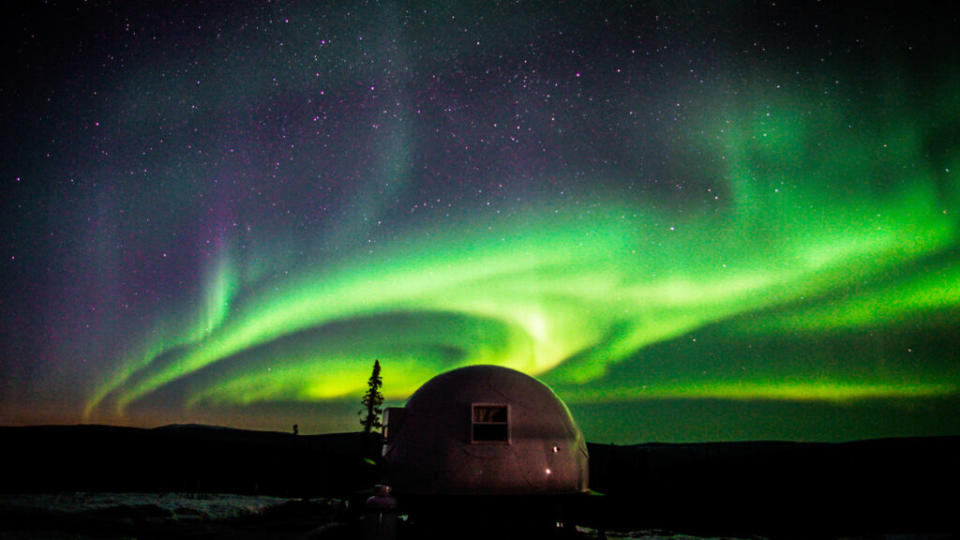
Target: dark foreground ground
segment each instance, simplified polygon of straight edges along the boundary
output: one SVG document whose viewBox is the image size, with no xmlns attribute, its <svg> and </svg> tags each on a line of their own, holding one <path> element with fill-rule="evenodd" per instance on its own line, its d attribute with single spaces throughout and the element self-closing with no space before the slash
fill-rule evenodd
<svg viewBox="0 0 960 540">
<path fill-rule="evenodd" d="M 190 538 L 195 539 L 300 539 L 324 523 L 338 521 L 340 502 L 334 499 L 303 500 L 261 496 L 242 496 L 222 494 L 199 494 L 167 493 L 161 494 L 72 492 L 61 493 L 24 494 L 0 496 L 0 539 L 54 539 L 61 540 Z"/>
<path fill-rule="evenodd" d="M 191 539 L 290 540 L 362 539 L 369 515 L 351 515 L 343 500 L 326 498 L 313 500 L 287 499 L 274 497 L 213 494 L 61 493 L 8 496 L 0 497 L 0 539 L 97 540 L 187 538 Z M 747 533 L 674 531 L 654 529 L 598 529 L 580 525 L 562 529 L 551 523 L 497 522 L 494 516 L 459 516 L 457 520 L 442 519 L 435 522 L 415 523 L 402 516 L 397 525 L 398 540 L 423 539 L 541 539 L 570 540 L 639 538 L 649 540 L 694 540 L 702 538 L 834 538 L 884 540 L 947 539 L 958 537 L 950 532 L 899 532 L 852 535 L 830 530 L 795 532 L 782 531 L 768 536 Z"/>
<path fill-rule="evenodd" d="M 876 440 L 837 444 L 762 442 L 694 444 L 589 445 L 591 489 L 604 495 L 553 499 L 517 498 L 441 498 L 413 501 L 400 497 L 399 538 L 714 538 L 869 538 L 873 539 L 960 538 L 960 514 L 955 493 L 960 481 L 960 437 Z M 380 441 L 358 434 L 307 436 L 182 425 L 151 430 L 96 426 L 0 427 L 8 458 L 0 487 L 0 538 L 99 539 L 143 538 L 260 539 L 362 538 L 363 503 L 382 474 L 374 460 Z"/>
</svg>

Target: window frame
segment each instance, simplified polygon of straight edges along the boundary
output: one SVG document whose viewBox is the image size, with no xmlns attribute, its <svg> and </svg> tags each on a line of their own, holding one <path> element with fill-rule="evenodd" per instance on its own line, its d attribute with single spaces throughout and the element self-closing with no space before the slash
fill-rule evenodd
<svg viewBox="0 0 960 540">
<path fill-rule="evenodd" d="M 504 403 L 482 402 L 476 402 L 471 404 L 469 409 L 470 431 L 470 444 L 485 445 L 489 444 L 498 445 L 508 445 L 512 444 L 512 433 L 511 424 L 512 417 L 510 404 Z M 476 426 L 501 426 L 505 426 L 506 432 L 506 439 L 480 439 L 476 438 Z M 477 408 L 495 408 L 503 408 L 506 413 L 506 421 L 477 421 L 475 412 Z"/>
</svg>

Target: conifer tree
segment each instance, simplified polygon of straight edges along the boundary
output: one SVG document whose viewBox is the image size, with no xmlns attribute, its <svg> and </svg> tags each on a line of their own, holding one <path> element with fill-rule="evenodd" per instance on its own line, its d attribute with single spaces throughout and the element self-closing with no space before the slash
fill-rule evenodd
<svg viewBox="0 0 960 540">
<path fill-rule="evenodd" d="M 362 404 L 365 408 L 359 414 L 367 413 L 360 421 L 365 433 L 370 433 L 373 429 L 382 427 L 381 416 L 382 412 L 383 396 L 380 391 L 382 384 L 382 379 L 380 375 L 380 365 L 378 360 L 375 360 L 371 376 L 368 380 L 368 388 L 362 399 Z"/>
</svg>

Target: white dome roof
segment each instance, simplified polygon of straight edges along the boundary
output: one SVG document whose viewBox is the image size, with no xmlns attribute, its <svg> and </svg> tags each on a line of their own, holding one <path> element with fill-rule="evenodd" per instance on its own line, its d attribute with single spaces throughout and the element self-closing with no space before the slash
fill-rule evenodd
<svg viewBox="0 0 960 540">
<path fill-rule="evenodd" d="M 392 412 L 389 438 L 385 452 L 391 483 L 398 492 L 423 493 L 561 493 L 585 491 L 587 487 L 587 452 L 585 442 L 566 406 L 548 387 L 534 378 L 514 370 L 497 366 L 479 365 L 460 368 L 437 376 L 426 383 L 409 398 L 400 419 Z"/>
</svg>

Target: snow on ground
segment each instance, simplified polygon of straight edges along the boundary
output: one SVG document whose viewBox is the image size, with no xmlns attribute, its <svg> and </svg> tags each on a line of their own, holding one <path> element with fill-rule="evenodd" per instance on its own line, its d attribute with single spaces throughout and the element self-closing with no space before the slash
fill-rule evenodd
<svg viewBox="0 0 960 540">
<path fill-rule="evenodd" d="M 31 515 L 46 514 L 59 517 L 97 516 L 102 517 L 128 515 L 156 521 L 214 521 L 262 515 L 265 510 L 287 503 L 289 499 L 277 497 L 222 494 L 158 493 L 100 493 L 68 492 L 64 493 L 51 493 L 0 495 L 0 512 L 10 515 Z"/>
<path fill-rule="evenodd" d="M 108 537 L 97 534 L 79 537 L 75 532 L 58 534 L 49 531 L 73 530 L 78 526 L 102 533 L 104 524 L 111 524 L 107 531 L 137 531 L 149 527 L 152 532 L 167 531 L 170 537 L 197 537 L 197 530 L 209 535 L 214 531 L 221 535 L 209 537 L 224 538 L 261 539 L 304 538 L 305 533 L 331 520 L 338 513 L 339 503 L 333 499 L 308 502 L 280 497 L 221 494 L 167 493 L 107 493 L 63 492 L 64 493 L 0 494 L 0 524 L 18 523 L 12 530 L 0 525 L 0 538 L 39 538 L 34 533 L 41 528 L 46 534 L 42 538 L 69 539 Z M 636 531 L 606 531 L 603 536 L 596 529 L 577 527 L 576 538 L 618 540 L 627 539 L 650 540 L 721 540 L 757 539 L 761 537 L 695 536 L 656 530 Z M 846 536 L 847 540 L 940 540 L 954 537 L 950 535 L 873 534 L 868 537 Z M 244 525 L 230 529 L 239 519 Z M 259 528 L 250 526 L 260 522 Z"/>
</svg>

